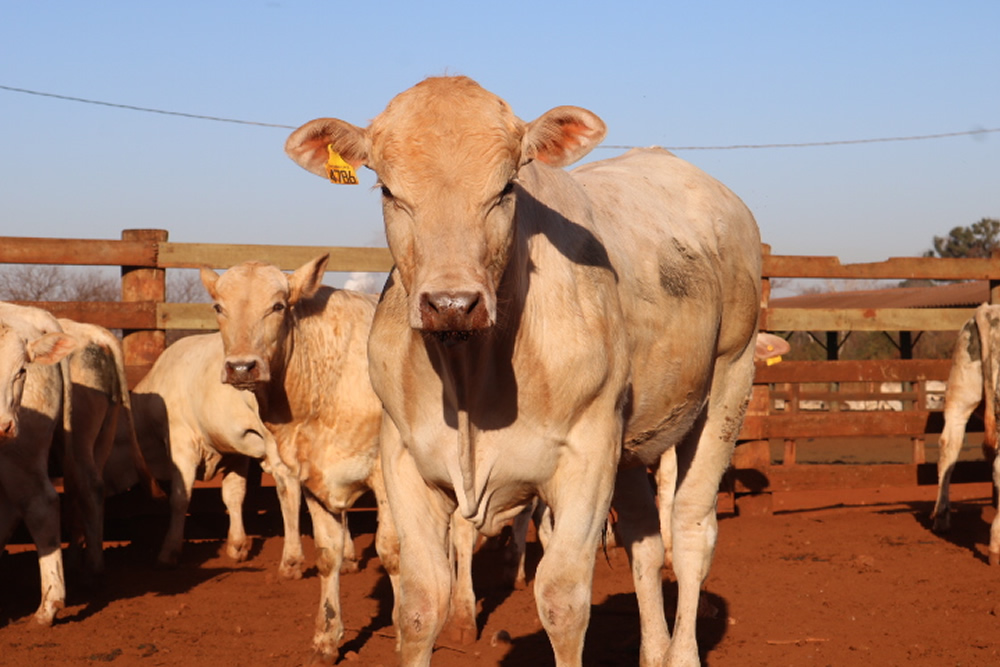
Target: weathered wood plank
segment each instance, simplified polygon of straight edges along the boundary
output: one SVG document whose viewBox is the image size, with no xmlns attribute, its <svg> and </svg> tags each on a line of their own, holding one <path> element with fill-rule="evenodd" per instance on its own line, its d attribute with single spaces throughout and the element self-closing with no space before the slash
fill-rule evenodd
<svg viewBox="0 0 1000 667">
<path fill-rule="evenodd" d="M 19 237 L 0 237 L 0 263 L 25 264 L 80 265 L 155 266 L 156 260 L 156 245 L 149 242 L 109 240 L 33 238 Z"/>
<path fill-rule="evenodd" d="M 785 361 L 769 366 L 758 363 L 755 376 L 755 383 L 811 382 L 875 382 L 898 381 L 946 380 L 951 366 L 951 359 L 941 360 L 885 360 L 863 361 Z"/>
<path fill-rule="evenodd" d="M 356 271 L 377 272 L 388 272 L 392 266 L 392 259 L 387 248 L 369 248 L 306 246 L 231 245 L 215 244 L 178 243 L 160 243 L 158 259 L 159 266 L 165 268 L 198 268 L 205 265 L 218 269 L 225 269 L 243 261 L 252 260 L 265 261 L 287 271 L 295 269 L 324 252 L 330 252 L 330 260 L 327 267 L 328 271 L 352 272 Z"/>
<path fill-rule="evenodd" d="M 864 437 L 898 435 L 917 436 L 927 434 L 929 411 L 914 410 L 902 412 L 883 411 L 861 412 L 839 412 L 772 414 L 768 416 L 750 415 L 746 416 L 739 436 L 739 440 L 790 439 L 816 437 Z"/>
<path fill-rule="evenodd" d="M 126 303 L 114 302 L 68 302 L 14 301 L 18 304 L 37 307 L 48 311 L 57 317 L 95 324 L 111 329 L 157 329 L 156 314 L 156 304 L 151 301 Z"/>
<path fill-rule="evenodd" d="M 211 304 L 201 303 L 192 304 L 188 303 L 162 303 L 157 306 L 156 318 L 157 328 L 168 330 L 199 330 L 210 331 L 218 329 L 216 315 Z"/>
<path fill-rule="evenodd" d="M 768 308 L 761 312 L 761 329 L 771 331 L 958 331 L 973 314 L 975 309 L 951 308 L 886 308 L 876 309 Z"/>
<path fill-rule="evenodd" d="M 998 272 L 997 263 L 987 258 L 944 258 L 898 257 L 879 262 L 841 264 L 840 259 L 834 256 L 799 256 L 767 255 L 763 258 L 763 277 L 870 279 L 925 279 L 948 280 L 984 280 L 996 277 Z"/>
</svg>

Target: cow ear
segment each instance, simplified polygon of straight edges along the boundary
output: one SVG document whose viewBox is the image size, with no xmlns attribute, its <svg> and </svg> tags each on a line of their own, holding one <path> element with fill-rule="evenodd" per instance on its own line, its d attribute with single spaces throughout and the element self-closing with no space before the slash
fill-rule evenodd
<svg viewBox="0 0 1000 667">
<path fill-rule="evenodd" d="M 285 150 L 289 157 L 303 168 L 324 178 L 328 177 L 327 167 L 331 149 L 356 170 L 367 163 L 369 154 L 369 139 L 366 131 L 342 120 L 329 118 L 320 118 L 305 124 L 291 134 L 285 144 Z"/>
<path fill-rule="evenodd" d="M 27 355 L 30 362 L 45 365 L 51 365 L 57 363 L 76 349 L 78 343 L 75 338 L 64 333 L 58 332 L 52 332 L 30 341 L 27 345 Z"/>
<path fill-rule="evenodd" d="M 551 166 L 562 167 L 572 164 L 586 155 L 603 140 L 606 133 L 606 125 L 598 116 L 585 109 L 572 106 L 560 106 L 549 111 L 527 125 L 522 142 L 522 153 L 525 163 L 533 159 L 537 159 Z"/>
<path fill-rule="evenodd" d="M 303 298 L 311 298 L 321 286 L 327 263 L 329 259 L 329 253 L 325 253 L 300 267 L 289 277 L 290 288 L 289 303 L 293 305 Z"/>
<path fill-rule="evenodd" d="M 200 275 L 201 281 L 212 299 L 217 300 L 215 286 L 219 276 L 217 272 L 206 266 L 200 267 Z"/>
</svg>

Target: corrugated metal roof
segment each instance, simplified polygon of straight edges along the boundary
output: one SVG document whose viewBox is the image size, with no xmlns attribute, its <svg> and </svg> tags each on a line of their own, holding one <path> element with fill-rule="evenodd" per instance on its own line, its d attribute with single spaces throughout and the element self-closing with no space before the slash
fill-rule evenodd
<svg viewBox="0 0 1000 667">
<path fill-rule="evenodd" d="M 904 287 L 876 290 L 866 290 L 812 294 L 770 299 L 769 306 L 775 308 L 921 308 L 944 307 L 975 307 L 989 300 L 989 281 L 970 281 L 930 287 Z"/>
</svg>

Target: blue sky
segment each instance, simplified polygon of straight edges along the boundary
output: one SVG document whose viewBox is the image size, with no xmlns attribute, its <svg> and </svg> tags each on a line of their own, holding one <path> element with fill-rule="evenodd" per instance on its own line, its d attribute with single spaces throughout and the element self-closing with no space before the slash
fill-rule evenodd
<svg viewBox="0 0 1000 667">
<path fill-rule="evenodd" d="M 602 116 L 609 128 L 605 145 L 718 146 L 888 138 L 1000 128 L 1000 2 L 971 2 L 650 2 L 315 2 L 292 0 L 224 2 L 0 2 L 0 85 L 133 106 L 291 126 L 325 115 L 364 125 L 397 93 L 430 75 L 465 74 L 507 100 L 525 121 L 563 103 L 583 106 Z M 0 90 L 0 235 L 118 239 L 123 228 L 166 228 L 172 241 L 313 245 L 383 245 L 380 206 L 371 172 L 364 171 L 360 188 L 333 186 L 295 166 L 282 152 L 289 130 L 139 112 Z M 1000 215 L 1000 136 L 1000 132 L 942 139 L 796 148 L 675 151 L 728 185 L 749 204 L 774 254 L 836 255 L 848 263 L 920 254 L 953 227 Z M 622 150 L 602 146 L 586 159 L 612 157 Z"/>
</svg>

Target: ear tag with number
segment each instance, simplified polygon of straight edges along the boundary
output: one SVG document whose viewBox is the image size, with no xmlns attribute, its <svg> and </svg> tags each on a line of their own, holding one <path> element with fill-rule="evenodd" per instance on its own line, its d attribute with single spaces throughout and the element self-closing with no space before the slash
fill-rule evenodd
<svg viewBox="0 0 1000 667">
<path fill-rule="evenodd" d="M 348 184 L 355 185 L 359 183 L 356 173 L 353 167 L 344 160 L 333 148 L 332 144 L 328 144 L 328 159 L 326 166 L 327 176 L 332 183 L 339 184 Z"/>
</svg>

